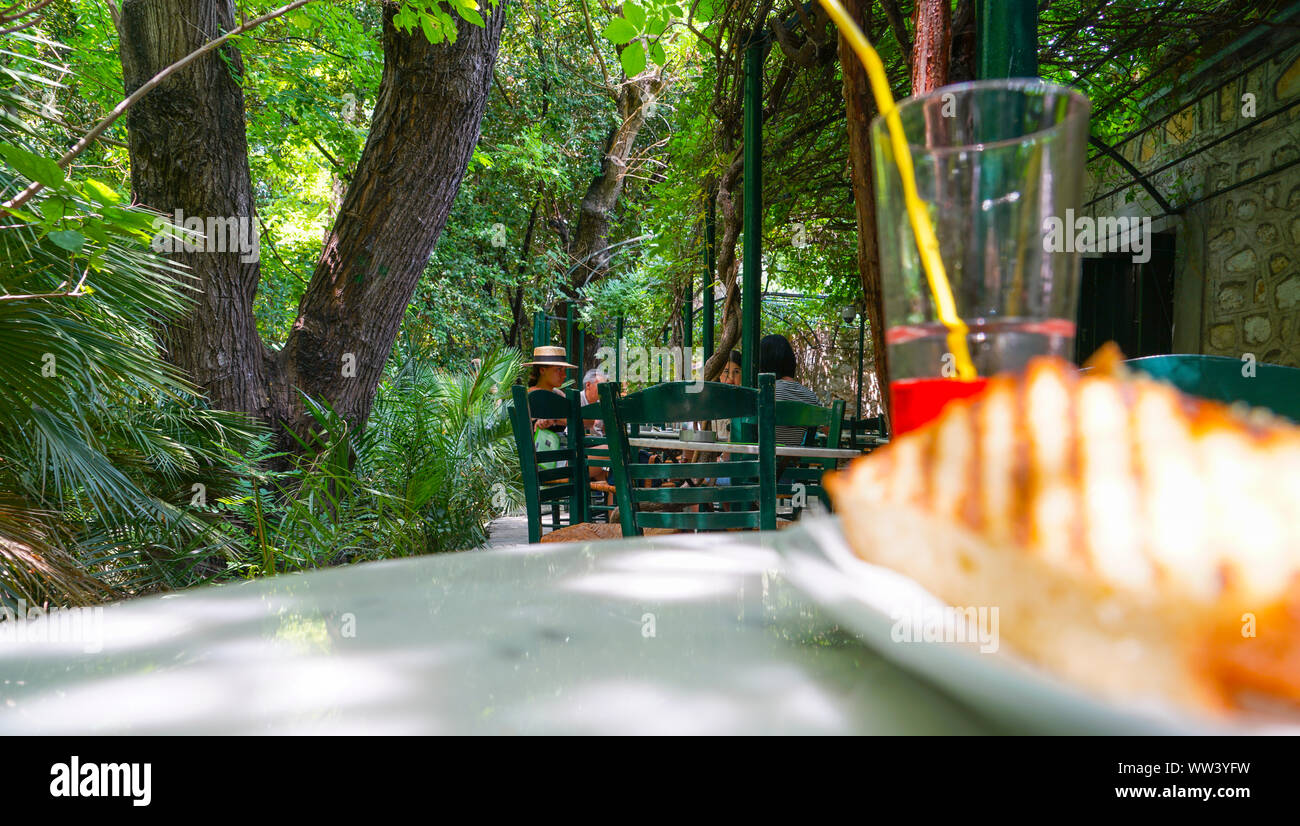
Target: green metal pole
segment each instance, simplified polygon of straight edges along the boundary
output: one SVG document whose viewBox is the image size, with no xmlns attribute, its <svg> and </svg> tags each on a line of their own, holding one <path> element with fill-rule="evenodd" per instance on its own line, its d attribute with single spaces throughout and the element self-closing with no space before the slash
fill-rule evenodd
<svg viewBox="0 0 1300 826">
<path fill-rule="evenodd" d="M 706 288 L 703 293 L 702 314 L 702 342 L 704 350 L 704 358 L 706 362 L 713 354 L 715 345 L 714 296 L 715 260 L 715 207 L 714 198 L 710 196 L 706 209 L 705 239 L 706 243 L 706 269 L 705 280 Z"/>
<path fill-rule="evenodd" d="M 1038 76 L 1037 55 L 1037 0 L 976 0 L 975 8 L 976 34 L 976 72 L 978 79 L 991 79 L 1017 77 L 1034 77 Z"/>
<path fill-rule="evenodd" d="M 577 332 L 575 322 L 574 304 L 566 303 L 566 358 L 570 363 L 580 365 L 577 369 L 571 368 L 567 369 L 570 379 L 576 384 L 582 376 L 577 375 L 581 368 L 580 356 L 577 351 Z"/>
<path fill-rule="evenodd" d="M 534 312 L 533 327 L 533 348 L 545 346 L 549 343 L 549 334 L 548 323 L 545 311 L 539 310 Z"/>
<path fill-rule="evenodd" d="M 750 387 L 757 387 L 758 365 L 757 353 L 760 331 L 760 306 L 762 207 L 762 85 L 765 44 L 756 40 L 747 47 L 745 58 L 745 85 L 743 123 L 744 154 L 743 159 L 743 195 L 744 203 L 743 226 L 744 240 L 741 326 L 742 330 L 742 383 Z"/>
<path fill-rule="evenodd" d="M 616 342 L 615 365 L 615 374 L 614 381 L 618 383 L 622 383 L 621 369 L 623 362 L 624 319 L 620 315 L 616 321 Z"/>
<path fill-rule="evenodd" d="M 693 288 L 694 280 L 693 275 L 688 274 L 687 280 L 685 300 L 683 310 L 683 321 L 684 335 L 683 346 L 689 350 L 693 345 Z"/>
</svg>

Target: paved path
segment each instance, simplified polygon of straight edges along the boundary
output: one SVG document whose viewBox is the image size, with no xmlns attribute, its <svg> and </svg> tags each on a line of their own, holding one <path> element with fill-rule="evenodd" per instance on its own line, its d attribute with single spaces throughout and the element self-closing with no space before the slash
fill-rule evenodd
<svg viewBox="0 0 1300 826">
<path fill-rule="evenodd" d="M 523 545 L 528 543 L 528 532 L 527 517 L 521 514 L 505 516 L 492 521 L 489 526 L 489 539 L 487 547 L 494 548 Z"/>
</svg>

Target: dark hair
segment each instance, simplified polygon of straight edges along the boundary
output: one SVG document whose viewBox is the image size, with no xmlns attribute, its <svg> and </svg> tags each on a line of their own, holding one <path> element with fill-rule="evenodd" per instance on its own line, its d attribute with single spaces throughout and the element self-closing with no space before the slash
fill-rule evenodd
<svg viewBox="0 0 1300 826">
<path fill-rule="evenodd" d="M 743 361 L 741 353 L 739 350 L 732 350 L 729 357 L 729 362 L 738 365 L 743 366 Z"/>
<path fill-rule="evenodd" d="M 789 341 L 783 335 L 773 334 L 764 337 L 760 342 L 759 365 L 759 373 L 773 373 L 779 379 L 787 376 L 793 378 L 797 376 L 797 364 L 795 354 Z"/>
</svg>

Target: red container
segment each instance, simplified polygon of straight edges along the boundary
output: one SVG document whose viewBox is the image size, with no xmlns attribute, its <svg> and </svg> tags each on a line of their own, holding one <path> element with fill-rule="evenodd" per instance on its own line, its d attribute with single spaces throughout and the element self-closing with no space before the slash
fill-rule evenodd
<svg viewBox="0 0 1300 826">
<path fill-rule="evenodd" d="M 987 384 L 988 378 L 964 380 L 934 377 L 906 379 L 891 382 L 891 435 L 897 436 L 922 426 L 937 417 L 947 403 L 953 400 L 968 397 L 979 393 Z"/>
</svg>

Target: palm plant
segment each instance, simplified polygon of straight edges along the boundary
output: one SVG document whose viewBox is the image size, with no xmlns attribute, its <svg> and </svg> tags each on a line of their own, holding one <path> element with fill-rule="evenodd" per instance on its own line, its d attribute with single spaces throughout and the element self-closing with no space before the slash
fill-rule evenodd
<svg viewBox="0 0 1300 826">
<path fill-rule="evenodd" d="M 521 372 L 523 358 L 516 350 L 505 348 L 488 353 L 477 372 L 455 373 L 434 368 L 420 353 L 408 352 L 399 357 L 388 381 L 381 385 L 364 441 L 359 448 L 361 465 L 377 476 L 399 498 L 405 517 L 420 521 L 427 553 L 476 547 L 487 541 L 486 524 L 503 510 L 521 504 L 517 453 L 503 401 Z"/>
<path fill-rule="evenodd" d="M 207 410 L 192 387 L 161 359 L 151 333 L 156 324 L 187 310 L 187 274 L 146 247 L 156 215 L 122 204 L 111 187 L 91 179 L 73 180 L 49 157 L 58 147 L 38 129 L 40 89 L 56 85 L 38 71 L 56 57 L 55 45 L 29 30 L 10 33 L 0 77 L 0 196 L 7 199 L 36 180 L 47 188 L 22 208 L 8 210 L 0 234 L 0 429 L 0 600 L 83 604 L 160 585 L 185 584 L 194 559 L 221 547 L 205 545 L 213 526 L 188 505 L 195 485 L 220 487 L 231 482 L 222 462 L 223 449 L 246 445 L 258 430 L 242 416 Z M 178 556 L 190 560 L 176 568 Z"/>
</svg>

